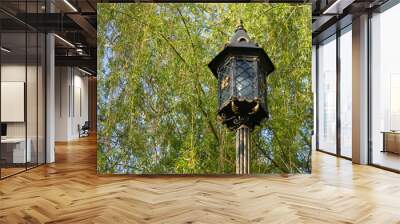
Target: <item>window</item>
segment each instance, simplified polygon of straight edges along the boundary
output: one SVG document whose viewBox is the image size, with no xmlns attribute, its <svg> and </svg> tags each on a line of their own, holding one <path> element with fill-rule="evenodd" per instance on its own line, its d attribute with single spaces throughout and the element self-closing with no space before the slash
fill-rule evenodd
<svg viewBox="0 0 400 224">
<path fill-rule="evenodd" d="M 336 153 L 336 74 L 336 37 L 335 35 L 319 45 L 318 52 L 318 100 L 318 149 L 321 150 L 332 153 Z"/>
<path fill-rule="evenodd" d="M 352 158 L 352 37 L 351 26 L 347 26 L 344 30 L 341 31 L 340 42 L 340 154 L 345 157 Z"/>
<path fill-rule="evenodd" d="M 4 178 L 37 166 L 41 164 L 45 163 L 45 60 L 46 56 L 45 47 L 46 42 L 45 34 L 27 26 L 8 14 L 0 11 L 0 16 L 4 20 L 10 22 L 0 24 L 0 89 L 2 102 L 0 106 L 1 116 L 2 137 L 0 147 L 0 179 Z M 40 0 L 32 2 L 18 2 L 18 12 L 21 16 L 25 13 L 38 13 L 42 12 L 41 6 L 46 2 Z M 15 3 L 6 3 L 15 6 Z"/>
<path fill-rule="evenodd" d="M 371 19 L 371 95 L 370 103 L 371 107 L 370 115 L 371 125 L 372 154 L 371 155 L 373 164 L 397 170 L 400 170 L 400 82 L 400 65 L 399 61 L 400 43 L 400 31 L 397 27 L 400 20 L 400 3 L 382 13 L 373 15 Z"/>
</svg>

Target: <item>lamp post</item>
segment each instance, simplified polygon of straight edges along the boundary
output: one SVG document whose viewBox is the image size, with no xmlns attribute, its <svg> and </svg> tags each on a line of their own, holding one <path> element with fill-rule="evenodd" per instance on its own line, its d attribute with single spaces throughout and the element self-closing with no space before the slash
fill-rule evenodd
<svg viewBox="0 0 400 224">
<path fill-rule="evenodd" d="M 232 130 L 236 131 L 236 174 L 250 174 L 250 132 L 255 126 L 260 124 L 266 118 L 268 118 L 268 113 L 266 101 L 266 76 L 273 72 L 274 66 L 265 51 L 250 39 L 241 21 L 229 43 L 225 45 L 225 47 L 208 65 L 210 69 L 218 80 L 218 116 L 222 123 Z"/>
</svg>

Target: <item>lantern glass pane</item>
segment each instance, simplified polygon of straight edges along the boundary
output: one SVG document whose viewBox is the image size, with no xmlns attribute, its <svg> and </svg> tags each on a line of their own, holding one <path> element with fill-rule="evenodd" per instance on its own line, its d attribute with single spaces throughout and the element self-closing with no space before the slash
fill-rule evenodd
<svg viewBox="0 0 400 224">
<path fill-rule="evenodd" d="M 231 76 L 231 59 L 228 59 L 223 65 L 219 67 L 218 71 L 219 83 L 219 104 L 220 106 L 230 98 Z"/>
<path fill-rule="evenodd" d="M 254 61 L 240 58 L 241 59 L 237 59 L 236 64 L 236 71 L 235 69 L 236 75 L 235 74 L 236 82 L 236 92 L 238 97 L 241 98 L 253 98 L 254 96 L 254 82 L 253 82 L 255 75 L 256 70 L 254 67 Z"/>
<path fill-rule="evenodd" d="M 265 75 L 264 71 L 260 70 L 259 71 L 258 76 L 258 81 L 259 87 L 258 96 L 256 96 L 262 100 L 266 97 L 267 91 Z"/>
</svg>

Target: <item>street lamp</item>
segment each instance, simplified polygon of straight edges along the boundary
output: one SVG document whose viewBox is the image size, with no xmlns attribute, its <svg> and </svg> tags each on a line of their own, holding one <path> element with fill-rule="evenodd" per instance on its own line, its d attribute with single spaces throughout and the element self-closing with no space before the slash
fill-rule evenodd
<svg viewBox="0 0 400 224">
<path fill-rule="evenodd" d="M 266 118 L 268 118 L 268 113 L 266 101 L 266 76 L 274 71 L 274 66 L 265 51 L 250 39 L 241 21 L 229 43 L 225 45 L 225 47 L 208 65 L 214 75 L 218 80 L 218 118 L 231 130 L 236 130 L 236 174 L 250 174 L 250 132 L 255 126 L 260 124 Z"/>
</svg>

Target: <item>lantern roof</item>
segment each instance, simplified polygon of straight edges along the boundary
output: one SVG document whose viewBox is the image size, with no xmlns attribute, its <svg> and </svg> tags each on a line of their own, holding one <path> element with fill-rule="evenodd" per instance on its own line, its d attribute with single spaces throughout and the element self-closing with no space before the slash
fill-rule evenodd
<svg viewBox="0 0 400 224">
<path fill-rule="evenodd" d="M 247 32 L 243 25 L 242 21 L 240 21 L 240 25 L 237 26 L 236 30 L 229 43 L 225 45 L 224 49 L 207 65 L 211 70 L 216 78 L 218 78 L 218 74 L 217 72 L 219 65 L 223 63 L 227 57 L 244 55 L 245 56 L 258 56 L 260 60 L 260 64 L 263 69 L 267 75 L 274 71 L 275 68 L 267 54 L 262 48 L 258 46 L 258 44 L 252 41 L 247 33 Z"/>
</svg>

